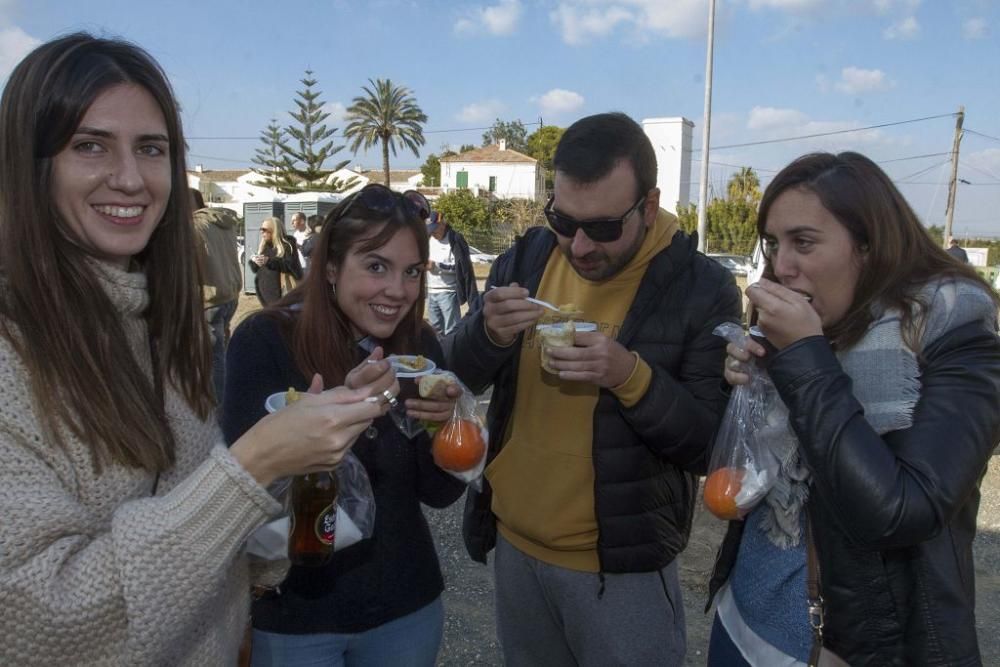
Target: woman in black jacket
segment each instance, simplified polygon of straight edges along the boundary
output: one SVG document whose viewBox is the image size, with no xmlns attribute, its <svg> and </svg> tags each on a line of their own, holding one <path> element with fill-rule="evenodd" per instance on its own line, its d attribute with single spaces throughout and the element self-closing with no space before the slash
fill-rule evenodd
<svg viewBox="0 0 1000 667">
<path fill-rule="evenodd" d="M 282 281 L 291 279 L 297 281 L 301 279 L 303 273 L 294 238 L 285 236 L 280 219 L 272 217 L 263 221 L 260 230 L 260 242 L 257 254 L 251 258 L 250 267 L 255 276 L 255 290 L 261 305 L 265 307 L 278 301 L 282 296 Z"/>
<path fill-rule="evenodd" d="M 230 442 L 263 417 L 266 396 L 293 387 L 305 391 L 315 373 L 320 373 L 330 386 L 368 384 L 392 371 L 383 354 L 418 354 L 442 364 L 443 356 L 435 334 L 423 320 L 428 239 L 425 224 L 427 201 L 415 192 L 400 195 L 380 185 L 369 185 L 331 210 L 314 249 L 311 267 L 301 285 L 278 303 L 245 321 L 234 333 L 229 348 L 227 381 L 221 423 Z M 434 465 L 427 432 L 409 437 L 388 416 L 378 419 L 352 447 L 371 480 L 376 507 L 373 537 L 336 552 L 329 564 L 317 567 L 293 567 L 278 591 L 268 593 L 253 603 L 253 665 L 346 664 L 371 664 L 433 666 L 442 636 L 443 614 L 440 597 L 443 583 L 436 552 L 421 504 L 439 508 L 451 504 L 464 492 L 464 484 Z M 451 417 L 458 388 L 434 400 L 410 399 L 405 402 L 409 418 L 441 423 Z"/>
<path fill-rule="evenodd" d="M 806 155 L 788 166 L 767 186 L 757 220 L 767 259 L 765 278 L 746 289 L 772 350 L 749 340 L 747 353 L 730 344 L 725 376 L 732 385 L 747 382 L 744 364 L 754 355 L 767 358 L 767 370 L 787 408 L 791 432 L 784 446 L 771 445 L 781 470 L 767 497 L 740 522 L 731 522 L 710 587 L 718 607 L 709 653 L 709 665 L 812 663 L 821 645 L 853 665 L 981 665 L 975 630 L 972 547 L 979 501 L 979 484 L 1000 433 L 1000 341 L 996 335 L 997 297 L 973 269 L 954 260 L 934 242 L 890 179 L 871 161 L 856 153 Z M 819 583 L 807 602 L 807 578 L 813 571 Z M 809 543 L 815 546 L 816 558 L 806 558 Z"/>
</svg>

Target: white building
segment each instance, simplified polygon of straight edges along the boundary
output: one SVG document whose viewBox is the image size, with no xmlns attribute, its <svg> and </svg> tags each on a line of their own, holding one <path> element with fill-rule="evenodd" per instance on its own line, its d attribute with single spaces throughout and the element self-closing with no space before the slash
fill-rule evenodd
<svg viewBox="0 0 1000 667">
<path fill-rule="evenodd" d="M 643 129 L 653 145 L 656 156 L 658 168 L 657 186 L 660 190 L 660 207 L 676 214 L 678 206 L 686 206 L 690 200 L 690 195 L 693 122 L 682 117 L 670 117 L 668 118 L 651 118 L 642 120 Z"/>
<path fill-rule="evenodd" d="M 541 200 L 545 193 L 543 170 L 538 161 L 521 153 L 506 148 L 505 141 L 501 140 L 498 144 L 472 150 L 458 155 L 441 158 L 441 189 L 443 194 L 458 189 L 471 189 L 477 194 L 481 191 L 487 191 L 501 199 L 519 198 Z"/>
</svg>

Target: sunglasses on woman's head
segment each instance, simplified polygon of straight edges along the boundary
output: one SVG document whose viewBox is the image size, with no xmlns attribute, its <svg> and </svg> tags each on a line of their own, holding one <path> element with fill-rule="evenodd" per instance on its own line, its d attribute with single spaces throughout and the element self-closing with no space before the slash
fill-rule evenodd
<svg viewBox="0 0 1000 667">
<path fill-rule="evenodd" d="M 559 235 L 569 238 L 575 237 L 577 230 L 582 229 L 586 235 L 594 242 L 603 243 L 616 241 L 622 236 L 624 224 L 633 213 L 641 208 L 646 199 L 644 194 L 619 218 L 598 219 L 579 221 L 556 211 L 553 206 L 554 202 L 554 196 L 550 197 L 544 209 L 544 214 L 551 228 Z"/>
<path fill-rule="evenodd" d="M 423 221 L 429 217 L 431 209 L 427 199 L 417 191 L 411 189 L 400 194 L 381 184 L 369 184 L 356 193 L 352 202 L 342 209 L 341 213 L 336 219 L 344 218 L 359 202 L 368 210 L 379 214 L 386 215 L 390 214 L 396 207 L 401 205 L 407 214 L 414 216 Z"/>
</svg>

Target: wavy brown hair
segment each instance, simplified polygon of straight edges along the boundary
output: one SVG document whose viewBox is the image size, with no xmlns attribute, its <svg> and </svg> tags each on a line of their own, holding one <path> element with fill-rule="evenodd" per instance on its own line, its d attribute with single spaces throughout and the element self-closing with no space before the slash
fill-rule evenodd
<svg viewBox="0 0 1000 667">
<path fill-rule="evenodd" d="M 311 258 L 310 269 L 298 287 L 263 313 L 276 318 L 281 322 L 297 366 L 304 377 L 311 378 L 314 373 L 321 373 L 327 387 L 343 384 L 345 376 L 356 364 L 357 348 L 348 318 L 339 307 L 327 278 L 326 266 L 340 268 L 351 252 L 368 252 L 384 246 L 398 233 L 409 230 L 415 237 L 421 262 L 425 265 L 429 259 L 429 243 L 425 222 L 398 205 L 388 214 L 378 214 L 361 205 L 355 206 L 356 196 L 344 200 L 327 215 Z M 427 280 L 423 276 L 417 300 L 388 340 L 379 341 L 387 354 L 417 353 L 421 331 L 429 328 L 423 319 Z"/>
<path fill-rule="evenodd" d="M 886 174 L 870 159 L 856 152 L 844 152 L 839 154 L 815 153 L 799 157 L 780 171 L 766 188 L 759 207 L 757 225 L 759 235 L 764 238 L 769 210 L 777 198 L 788 189 L 798 189 L 816 195 L 824 207 L 848 230 L 856 249 L 864 258 L 852 303 L 843 318 L 826 329 L 825 334 L 838 349 L 849 348 L 860 340 L 873 320 L 873 307 L 898 309 L 901 314 L 904 339 L 912 350 L 919 351 L 919 334 L 922 327 L 921 316 L 929 305 L 922 302 L 918 294 L 920 287 L 932 279 L 943 277 L 961 278 L 979 284 L 998 302 L 997 297 L 989 285 L 969 266 L 958 262 L 936 244 L 906 200 Z M 767 259 L 764 276 L 775 280 L 772 264 Z"/>
<path fill-rule="evenodd" d="M 36 412 L 47 435 L 63 446 L 63 429 L 93 447 L 95 469 L 113 463 L 157 472 L 168 469 L 175 461 L 175 442 L 162 406 L 162 386 L 156 386 L 131 353 L 118 312 L 102 288 L 81 242 L 61 218 L 52 197 L 54 157 L 65 148 L 92 102 L 107 89 L 120 84 L 139 85 L 153 97 L 163 114 L 168 132 L 172 187 L 164 215 L 145 248 L 133 260 L 147 275 L 150 304 L 145 314 L 158 375 L 174 386 L 203 420 L 212 412 L 210 345 L 199 291 L 190 197 L 186 183 L 184 141 L 177 106 L 165 74 L 144 50 L 127 42 L 77 33 L 45 43 L 29 54 L 12 72 L 0 102 L 0 225 L 5 239 L 1 245 L 0 334 L 12 343 L 27 367 Z"/>
</svg>

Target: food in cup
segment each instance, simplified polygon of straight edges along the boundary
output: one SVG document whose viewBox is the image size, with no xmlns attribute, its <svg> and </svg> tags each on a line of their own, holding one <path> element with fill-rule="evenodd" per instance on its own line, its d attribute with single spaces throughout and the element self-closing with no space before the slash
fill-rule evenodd
<svg viewBox="0 0 1000 667">
<path fill-rule="evenodd" d="M 567 347 L 575 345 L 575 333 L 580 332 L 596 331 L 596 324 L 592 322 L 571 321 L 546 324 L 540 324 L 536 326 L 540 341 L 540 350 L 543 369 L 555 375 L 559 372 L 549 365 L 550 357 L 548 350 L 554 347 Z"/>
<path fill-rule="evenodd" d="M 449 374 L 441 373 L 433 373 L 419 377 L 418 385 L 418 393 L 421 398 L 432 398 L 442 400 L 445 398 L 447 389 L 451 386 L 457 386 Z"/>
<path fill-rule="evenodd" d="M 395 373 L 400 386 L 399 398 L 402 402 L 410 398 L 415 398 L 419 397 L 417 382 L 421 377 L 432 374 L 437 368 L 434 361 L 420 355 L 390 355 L 387 359 Z"/>
</svg>

